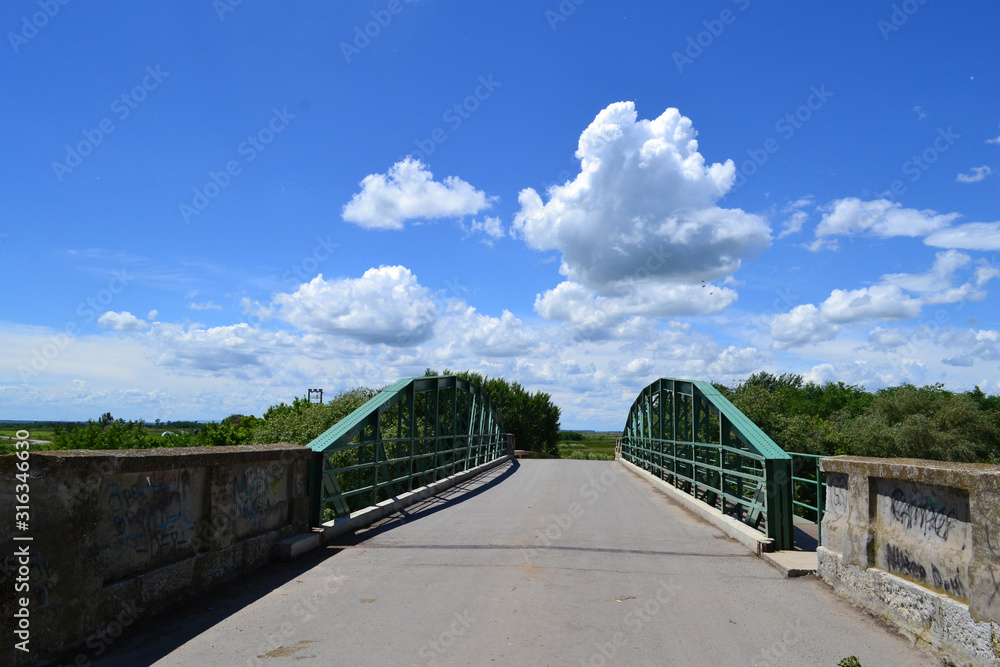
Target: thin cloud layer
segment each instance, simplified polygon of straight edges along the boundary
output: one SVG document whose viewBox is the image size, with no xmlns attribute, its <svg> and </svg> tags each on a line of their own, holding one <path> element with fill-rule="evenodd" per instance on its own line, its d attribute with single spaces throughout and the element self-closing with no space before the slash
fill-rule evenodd
<svg viewBox="0 0 1000 667">
<path fill-rule="evenodd" d="M 102 314 L 97 321 L 99 326 L 117 331 L 139 331 L 149 327 L 149 323 L 133 315 L 127 311 L 116 312 L 114 311 L 109 311 Z M 154 316 L 156 311 L 152 311 L 149 316 Z"/>
<path fill-rule="evenodd" d="M 833 339 L 840 333 L 842 326 L 868 320 L 888 322 L 918 318 L 924 306 L 983 300 L 987 296 L 984 288 L 989 281 L 1000 276 L 1000 269 L 983 260 L 976 262 L 968 280 L 956 286 L 955 279 L 958 272 L 973 266 L 970 255 L 954 250 L 937 253 L 933 266 L 927 272 L 884 274 L 877 285 L 850 290 L 835 289 L 818 307 L 812 304 L 799 305 L 787 313 L 775 315 L 768 324 L 775 349 L 786 349 Z M 869 342 L 886 349 L 894 340 L 880 328 L 875 328 Z"/>
<path fill-rule="evenodd" d="M 826 246 L 835 246 L 835 242 L 829 239 L 834 236 L 869 235 L 883 238 L 896 237 L 922 237 L 945 228 L 960 216 L 956 213 L 938 215 L 935 211 L 903 208 L 900 203 L 883 199 L 867 201 L 852 197 L 836 200 L 823 207 L 824 215 L 815 230 L 816 241 L 809 247 L 813 250 L 818 250 Z"/>
<path fill-rule="evenodd" d="M 459 217 L 476 214 L 492 205 L 489 197 L 483 192 L 455 176 L 446 177 L 443 182 L 435 181 L 431 172 L 424 163 L 410 156 L 392 166 L 387 174 L 372 174 L 364 178 L 360 184 L 362 189 L 343 207 L 342 216 L 344 220 L 369 229 L 402 230 L 407 220 Z"/>
<path fill-rule="evenodd" d="M 983 166 L 975 167 L 968 173 L 959 173 L 956 178 L 957 181 L 963 183 L 973 183 L 983 181 L 991 172 L 991 168 L 984 164 Z"/>
<path fill-rule="evenodd" d="M 959 225 L 930 234 L 924 241 L 928 245 L 936 247 L 986 251 L 1000 250 L 1000 222 L 984 223 L 974 222 Z"/>
</svg>

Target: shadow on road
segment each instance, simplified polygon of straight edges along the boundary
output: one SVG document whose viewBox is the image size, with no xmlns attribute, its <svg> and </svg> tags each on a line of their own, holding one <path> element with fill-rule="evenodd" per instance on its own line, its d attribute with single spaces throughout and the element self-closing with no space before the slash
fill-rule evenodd
<svg viewBox="0 0 1000 667">
<path fill-rule="evenodd" d="M 60 664 L 92 664 L 104 666 L 121 666 L 150 665 L 169 655 L 172 651 L 205 632 L 303 574 L 317 567 L 342 551 L 403 524 L 437 512 L 475 497 L 495 487 L 515 473 L 520 465 L 516 459 L 495 468 L 413 505 L 353 535 L 344 535 L 336 543 L 308 552 L 293 561 L 272 563 L 250 574 L 227 581 L 180 601 L 172 603 L 129 628 L 131 632 L 114 641 L 103 655 L 96 655 L 84 645 L 64 656 Z M 247 642 L 259 642 L 261 637 L 248 637 Z M 85 656 L 89 662 L 80 662 L 80 656 Z"/>
</svg>

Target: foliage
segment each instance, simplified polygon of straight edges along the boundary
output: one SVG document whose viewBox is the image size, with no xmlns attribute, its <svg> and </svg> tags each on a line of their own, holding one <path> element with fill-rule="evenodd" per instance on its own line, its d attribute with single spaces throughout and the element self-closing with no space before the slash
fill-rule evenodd
<svg viewBox="0 0 1000 667">
<path fill-rule="evenodd" d="M 272 406 L 255 425 L 251 441 L 255 444 L 286 443 L 306 445 L 377 394 L 379 390 L 361 387 L 339 393 L 331 400 L 323 404 L 315 404 L 302 397 L 296 397 L 290 406 L 283 402 L 276 406 Z"/>
<path fill-rule="evenodd" d="M 790 374 L 775 375 L 760 371 L 732 388 L 719 387 L 726 397 L 786 451 L 823 455 L 846 454 L 881 457 L 904 457 L 971 462 L 998 462 L 1000 458 L 1000 396 L 986 396 L 979 388 L 966 393 L 952 393 L 939 384 L 921 387 L 906 384 L 870 393 L 860 386 L 829 382 L 823 385 L 803 381 L 801 376 Z"/>
<path fill-rule="evenodd" d="M 581 442 L 585 439 L 582 433 L 571 431 L 561 431 L 559 435 L 560 441 L 566 441 Z"/>
<path fill-rule="evenodd" d="M 446 369 L 444 375 L 455 375 L 481 387 L 484 393 L 498 410 L 506 432 L 514 434 L 517 448 L 556 457 L 559 456 L 558 443 L 560 438 L 559 423 L 561 409 L 553 403 L 550 394 L 539 391 L 532 394 L 518 383 L 508 381 L 502 378 L 489 378 L 473 371 L 455 372 Z M 428 369 L 425 375 L 430 376 L 438 375 L 435 371 Z"/>
</svg>

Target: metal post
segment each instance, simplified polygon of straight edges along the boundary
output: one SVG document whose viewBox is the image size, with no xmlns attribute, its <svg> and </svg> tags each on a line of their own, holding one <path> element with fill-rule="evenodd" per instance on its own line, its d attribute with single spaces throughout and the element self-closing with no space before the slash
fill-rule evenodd
<svg viewBox="0 0 1000 667">
<path fill-rule="evenodd" d="M 775 459 L 769 458 L 764 460 L 766 487 L 766 509 L 767 535 L 773 539 L 776 550 L 790 550 L 794 548 L 794 539 L 792 493 L 792 480 L 791 459 Z"/>
</svg>

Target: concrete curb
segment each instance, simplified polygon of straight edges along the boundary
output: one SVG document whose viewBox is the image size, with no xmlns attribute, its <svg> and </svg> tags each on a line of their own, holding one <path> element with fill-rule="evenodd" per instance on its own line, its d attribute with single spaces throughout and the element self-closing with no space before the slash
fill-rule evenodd
<svg viewBox="0 0 1000 667">
<path fill-rule="evenodd" d="M 804 551 L 776 551 L 768 553 L 762 553 L 761 557 L 780 572 L 787 578 L 805 576 L 818 573 L 818 558 L 816 552 Z"/>
<path fill-rule="evenodd" d="M 618 463 L 635 474 L 651 483 L 685 508 L 719 528 L 730 537 L 738 541 L 746 546 L 759 556 L 763 553 L 773 551 L 773 540 L 752 529 L 733 518 L 683 492 L 639 467 L 621 459 L 617 459 Z"/>
<path fill-rule="evenodd" d="M 275 545 L 275 554 L 278 559 L 289 560 L 318 547 L 323 543 L 327 543 L 335 537 L 367 527 L 379 520 L 391 515 L 400 510 L 468 480 L 513 459 L 510 454 L 460 473 L 448 477 L 431 484 L 386 500 L 380 503 L 326 523 L 309 533 L 300 534 L 283 540 Z"/>
</svg>

